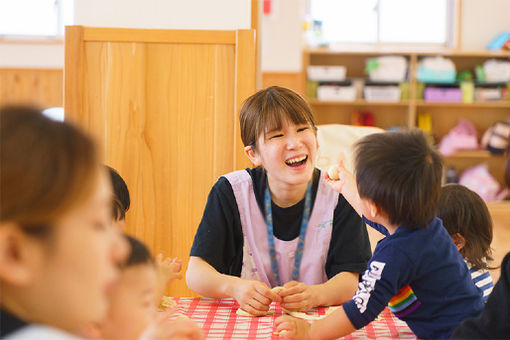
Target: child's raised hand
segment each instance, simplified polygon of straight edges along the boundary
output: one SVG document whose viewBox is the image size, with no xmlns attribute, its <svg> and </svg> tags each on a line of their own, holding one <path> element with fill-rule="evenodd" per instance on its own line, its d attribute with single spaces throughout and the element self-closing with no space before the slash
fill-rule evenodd
<svg viewBox="0 0 510 340">
<path fill-rule="evenodd" d="M 277 327 L 277 333 L 282 337 L 290 339 L 303 340 L 310 339 L 310 325 L 307 321 L 299 319 L 286 315 L 282 315 L 275 320 L 275 324 Z"/>
<path fill-rule="evenodd" d="M 331 179 L 327 171 L 325 177 L 326 181 L 331 188 L 336 191 L 342 194 L 345 198 L 357 212 L 360 216 L 362 215 L 361 208 L 361 204 L 359 194 L 357 188 L 356 181 L 354 175 L 344 167 L 342 159 L 337 166 L 338 172 L 338 179 Z"/>
<path fill-rule="evenodd" d="M 182 261 L 177 258 L 164 257 L 163 253 L 159 253 L 156 258 L 157 272 L 158 278 L 163 284 L 168 285 L 172 281 L 176 279 L 182 279 L 183 276 L 181 272 L 182 268 Z"/>
<path fill-rule="evenodd" d="M 258 316 L 266 315 L 267 312 L 272 301 L 276 301 L 280 302 L 281 300 L 280 296 L 274 292 L 265 284 L 259 281 L 251 280 L 239 279 L 234 288 L 232 296 L 239 304 L 241 309 L 253 315 Z"/>
</svg>

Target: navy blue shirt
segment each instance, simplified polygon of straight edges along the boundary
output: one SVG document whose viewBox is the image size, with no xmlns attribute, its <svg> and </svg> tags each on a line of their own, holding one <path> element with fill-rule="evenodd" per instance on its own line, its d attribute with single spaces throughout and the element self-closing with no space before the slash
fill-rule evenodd
<svg viewBox="0 0 510 340">
<path fill-rule="evenodd" d="M 439 218 L 434 218 L 426 229 L 419 229 L 400 226 L 391 236 L 384 226 L 375 223 L 363 218 L 366 223 L 386 235 L 377 245 L 357 291 L 352 300 L 344 304 L 343 307 L 350 321 L 356 329 L 362 328 L 376 318 L 379 313 L 388 305 L 395 315 L 406 322 L 413 332 L 420 338 L 428 339 L 449 338 L 453 330 L 464 318 L 478 315 L 484 306 L 482 295 L 473 283 L 466 265 Z"/>
</svg>

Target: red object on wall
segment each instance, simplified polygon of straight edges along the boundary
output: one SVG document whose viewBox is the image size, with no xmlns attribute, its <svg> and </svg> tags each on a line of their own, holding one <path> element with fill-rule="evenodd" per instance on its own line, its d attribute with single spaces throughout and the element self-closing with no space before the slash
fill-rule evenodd
<svg viewBox="0 0 510 340">
<path fill-rule="evenodd" d="M 263 13 L 264 15 L 268 15 L 271 14 L 271 0 L 263 0 Z"/>
</svg>

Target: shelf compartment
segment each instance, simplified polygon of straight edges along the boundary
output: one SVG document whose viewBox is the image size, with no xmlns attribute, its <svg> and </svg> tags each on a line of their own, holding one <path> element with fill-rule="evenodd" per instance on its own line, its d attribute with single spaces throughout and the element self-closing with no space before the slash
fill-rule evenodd
<svg viewBox="0 0 510 340">
<path fill-rule="evenodd" d="M 311 105 L 324 106 L 378 106 L 409 106 L 410 102 L 408 101 L 391 102 L 383 101 L 367 101 L 362 99 L 351 101 L 323 101 L 315 99 L 308 99 L 308 103 Z"/>
</svg>

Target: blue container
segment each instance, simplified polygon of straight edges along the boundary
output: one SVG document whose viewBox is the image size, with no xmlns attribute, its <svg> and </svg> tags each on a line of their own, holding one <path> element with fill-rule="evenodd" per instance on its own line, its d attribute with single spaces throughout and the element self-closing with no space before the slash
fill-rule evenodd
<svg viewBox="0 0 510 340">
<path fill-rule="evenodd" d="M 446 84 L 455 83 L 456 75 L 456 71 L 452 70 L 435 70 L 427 69 L 423 67 L 418 67 L 417 80 L 424 83 L 441 83 Z"/>
</svg>

